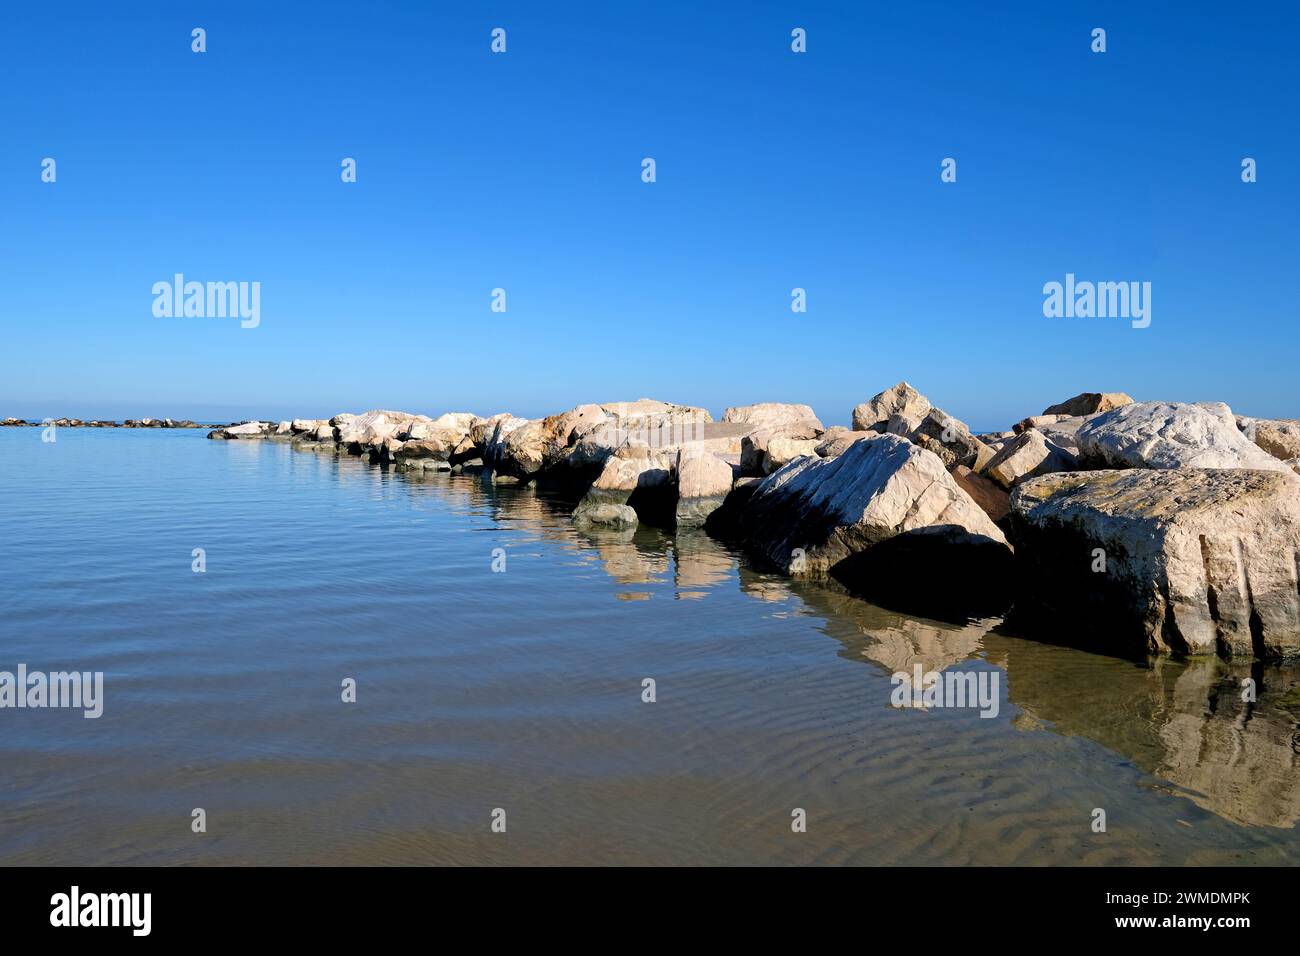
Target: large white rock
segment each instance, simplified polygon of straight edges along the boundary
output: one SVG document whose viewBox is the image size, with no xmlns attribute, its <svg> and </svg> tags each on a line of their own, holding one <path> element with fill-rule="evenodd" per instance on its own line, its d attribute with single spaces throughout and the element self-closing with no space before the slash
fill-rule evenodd
<svg viewBox="0 0 1300 956">
<path fill-rule="evenodd" d="M 338 441 L 342 444 L 365 446 L 380 446 L 387 438 L 396 437 L 397 432 L 417 416 L 406 412 L 383 410 L 372 410 L 362 414 L 347 417 L 347 421 L 340 423 L 344 416 L 336 416 L 335 422 L 338 429 Z"/>
<path fill-rule="evenodd" d="M 1052 405 L 1043 411 L 1043 416 L 1058 415 L 1069 417 L 1083 416 L 1107 411 L 1133 403 L 1133 399 L 1124 392 L 1113 392 L 1111 393 L 1082 393 L 1061 403 Z"/>
<path fill-rule="evenodd" d="M 794 423 L 810 423 L 816 428 L 821 429 L 821 423 L 811 407 L 804 404 L 772 403 L 759 403 L 751 405 L 726 408 L 721 421 L 728 423 L 740 423 L 752 425 L 755 429 L 766 428 Z"/>
<path fill-rule="evenodd" d="M 1076 435 L 1081 458 L 1089 465 L 1116 468 L 1134 467 L 1156 469 L 1193 468 L 1252 468 L 1290 472 L 1286 465 L 1249 441 L 1238 429 L 1231 411 L 1221 403 L 1188 404 L 1184 403 L 1145 402 L 1125 405 L 1091 419 L 1079 428 Z"/>
<path fill-rule="evenodd" d="M 1013 494 L 1012 534 L 1017 550 L 1018 579 L 1023 589 L 1016 611 L 1039 609 L 1045 626 L 1060 632 L 1067 628 L 1087 634 L 1098 649 L 1140 652 L 1219 653 L 1272 658 L 1300 654 L 1300 495 L 1292 478 L 1277 471 L 1187 468 L 1162 470 L 1134 469 L 1081 472 L 1044 476 L 1024 483 Z"/>
<path fill-rule="evenodd" d="M 262 438 L 271 434 L 276 426 L 269 422 L 254 421 L 217 429 L 209 433 L 207 437 L 211 439 L 245 439 Z"/>
<path fill-rule="evenodd" d="M 831 574 L 850 586 L 867 592 L 879 602 L 907 606 L 920 601 L 934 611 L 963 610 L 999 603 L 1011 554 L 1002 531 L 956 482 L 936 455 L 894 435 L 881 435 L 853 443 L 838 458 L 799 458 L 764 479 L 738 516 L 745 540 L 761 555 L 793 575 L 818 577 Z"/>
<path fill-rule="evenodd" d="M 854 430 L 863 431 L 867 430 L 883 432 L 892 416 L 897 414 L 919 422 L 928 414 L 932 406 L 928 399 L 904 380 L 855 407 L 852 414 L 852 426 Z"/>
</svg>

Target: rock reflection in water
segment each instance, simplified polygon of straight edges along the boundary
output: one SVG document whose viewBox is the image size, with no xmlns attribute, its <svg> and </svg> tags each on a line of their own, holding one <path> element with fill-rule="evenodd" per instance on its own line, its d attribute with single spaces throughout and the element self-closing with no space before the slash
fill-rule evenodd
<svg viewBox="0 0 1300 956">
<path fill-rule="evenodd" d="M 527 488 L 497 488 L 471 477 L 413 473 L 394 476 L 399 482 L 440 482 L 445 493 L 460 494 L 497 521 L 589 554 L 608 577 L 628 588 L 671 584 L 678 599 L 698 599 L 734 580 L 746 596 L 822 619 L 822 630 L 841 643 L 841 657 L 875 665 L 887 674 L 939 671 L 979 660 L 1003 669 L 1008 703 L 1003 717 L 1019 730 L 1084 737 L 1130 760 L 1137 768 L 1169 784 L 1168 791 L 1228 820 L 1254 826 L 1293 827 L 1300 818 L 1300 665 L 1274 666 L 1235 664 L 1212 658 L 1181 662 L 1161 657 L 1142 663 L 1021 639 L 1004 632 L 997 620 L 976 620 L 963 625 L 915 618 L 872 605 L 831 585 L 799 582 L 754 570 L 739 555 L 700 531 L 674 535 L 647 526 L 625 531 L 575 530 L 568 519 L 568 503 Z M 1241 682 L 1247 677 L 1255 680 L 1257 701 L 1243 701 Z M 618 593 L 620 600 L 648 600 L 653 592 L 639 589 Z"/>
<path fill-rule="evenodd" d="M 1300 683 L 1300 667 L 1236 664 L 1209 657 L 1182 662 L 1161 658 L 1140 664 L 991 633 L 984 641 L 988 659 L 1006 669 L 1009 701 L 1056 733 L 1086 737 L 1126 757 L 1142 770 L 1173 785 L 1172 791 L 1227 819 L 1242 824 L 1292 828 L 1300 818 L 1300 748 L 1295 700 Z M 1254 678 L 1257 698 L 1253 703 L 1243 700 L 1242 680 Z"/>
</svg>

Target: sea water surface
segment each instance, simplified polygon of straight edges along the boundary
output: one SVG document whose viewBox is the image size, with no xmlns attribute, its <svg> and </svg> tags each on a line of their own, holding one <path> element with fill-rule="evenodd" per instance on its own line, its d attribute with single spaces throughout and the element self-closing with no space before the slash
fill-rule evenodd
<svg viewBox="0 0 1300 956">
<path fill-rule="evenodd" d="M 104 671 L 104 715 L 93 720 L 74 710 L 0 709 L 0 864 L 1280 864 L 1300 860 L 1300 676 L 1294 668 L 1231 666 L 1218 661 L 1136 663 L 1016 638 L 992 620 L 957 625 L 899 615 L 822 586 L 802 585 L 752 569 L 741 555 L 700 533 L 579 533 L 562 502 L 534 490 L 496 487 L 473 476 L 411 475 L 278 442 L 207 441 L 202 431 L 63 429 L 47 444 L 38 428 L 0 428 L 0 669 Z M 917 665 L 998 674 L 999 710 L 893 708 L 891 674 Z M 1239 681 L 1254 676 L 1258 701 L 1242 701 Z M 206 833 L 192 830 L 195 809 L 206 812 Z M 345 704 L 341 684 L 351 678 L 357 700 Z M 204 550 L 206 571 L 194 572 L 194 549 Z M 791 827 L 796 809 L 806 814 L 806 832 Z M 644 680 L 654 680 L 655 702 L 643 701 Z"/>
</svg>

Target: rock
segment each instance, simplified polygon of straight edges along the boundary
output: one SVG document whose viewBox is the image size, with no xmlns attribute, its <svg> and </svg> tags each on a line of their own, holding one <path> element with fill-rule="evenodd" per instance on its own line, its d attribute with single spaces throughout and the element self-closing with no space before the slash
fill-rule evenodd
<svg viewBox="0 0 1300 956">
<path fill-rule="evenodd" d="M 1055 424 L 1059 420 L 1069 416 L 1065 416 L 1054 414 L 1043 414 L 1045 415 L 1031 416 L 1015 424 L 1012 429 L 1015 434 L 1019 434 L 1027 429 L 1034 428 L 1040 429 L 1046 426 Z"/>
<path fill-rule="evenodd" d="M 1008 490 L 1021 482 L 1042 475 L 1057 472 L 1078 470 L 1078 461 L 1066 450 L 1048 440 L 1037 430 L 1032 429 L 1022 433 L 1002 447 L 983 469 L 982 474 Z"/>
<path fill-rule="evenodd" d="M 628 445 L 620 448 L 606 460 L 600 474 L 574 510 L 574 520 L 580 522 L 589 520 L 585 516 L 601 506 L 612 505 L 635 507 L 634 496 L 649 489 L 667 488 L 671 475 L 671 465 L 660 453 L 654 452 L 645 445 Z M 603 510 L 600 514 L 612 514 Z"/>
<path fill-rule="evenodd" d="M 963 465 L 958 465 L 950 472 L 956 484 L 1001 528 L 1010 511 L 1010 495 L 997 483 Z"/>
<path fill-rule="evenodd" d="M 804 441 L 818 438 L 820 428 L 807 421 L 786 424 L 757 430 L 745 435 L 741 440 L 740 461 L 741 468 L 747 473 L 766 474 L 776 470 L 767 452 L 772 441 Z M 788 453 L 790 446 L 779 445 L 780 453 Z"/>
<path fill-rule="evenodd" d="M 217 429 L 208 434 L 208 439 L 243 439 L 262 438 L 271 433 L 274 427 L 271 423 L 254 421 Z"/>
<path fill-rule="evenodd" d="M 274 434 L 278 436 L 286 436 L 292 434 L 291 421 L 280 421 L 276 427 Z M 168 428 L 172 426 L 164 426 Z"/>
<path fill-rule="evenodd" d="M 1114 392 L 1112 393 L 1083 393 L 1065 401 L 1051 406 L 1044 410 L 1043 415 L 1082 416 L 1109 411 L 1133 403 L 1133 399 L 1124 392 Z"/>
<path fill-rule="evenodd" d="M 979 463 L 987 463 L 993 456 L 986 446 L 972 435 L 965 423 L 948 415 L 940 409 L 932 407 L 919 424 L 907 437 L 914 443 L 935 453 L 949 469 L 962 465 L 978 470 Z"/>
<path fill-rule="evenodd" d="M 348 416 L 349 420 L 341 424 L 334 420 L 338 431 L 338 443 L 363 448 L 369 446 L 380 446 L 385 439 L 397 436 L 398 432 L 416 416 L 406 412 L 382 410 L 372 410 L 357 416 Z"/>
<path fill-rule="evenodd" d="M 529 478 L 542 468 L 547 436 L 542 420 L 532 420 L 506 415 L 497 420 L 490 436 L 486 439 L 482 456 L 486 465 L 496 474 L 507 475 L 521 480 Z"/>
<path fill-rule="evenodd" d="M 801 404 L 767 403 L 760 403 L 751 405 L 727 408 L 721 420 L 725 423 L 737 423 L 753 425 L 755 429 L 800 423 L 811 423 L 816 429 L 821 429 L 822 424 L 810 406 Z"/>
<path fill-rule="evenodd" d="M 1300 456 L 1300 421 L 1292 420 L 1277 420 L 1255 419 L 1245 432 L 1247 438 L 1252 441 L 1260 448 L 1276 458 L 1285 461 Z"/>
<path fill-rule="evenodd" d="M 1138 653 L 1221 653 L 1269 659 L 1300 654 L 1300 498 L 1291 479 L 1277 471 L 1185 468 L 1111 470 L 1044 476 L 1022 484 L 1012 496 L 1012 523 L 1022 590 L 1016 611 L 1057 630 L 1067 627 L 1100 649 Z"/>
<path fill-rule="evenodd" d="M 924 420 L 924 416 L 916 416 L 900 413 L 894 413 L 887 421 L 884 429 L 884 433 L 897 435 L 901 437 L 908 437 L 918 429 Z"/>
<path fill-rule="evenodd" d="M 904 381 L 874 396 L 870 401 L 855 406 L 852 416 L 852 426 L 854 430 L 883 432 L 892 415 L 901 414 L 919 420 L 929 413 L 931 406 L 929 400 Z"/>
<path fill-rule="evenodd" d="M 856 432 L 840 426 L 828 430 L 822 434 L 820 443 L 816 446 L 816 453 L 822 457 L 836 457 L 846 451 L 850 445 L 857 441 L 871 437 L 876 433 L 861 431 Z"/>
<path fill-rule="evenodd" d="M 317 427 L 317 429 L 312 434 L 315 440 L 319 442 L 334 442 L 336 439 L 336 434 L 334 426 L 327 421 Z"/>
<path fill-rule="evenodd" d="M 678 453 L 676 466 L 677 498 L 675 513 L 676 528 L 686 528 L 703 526 L 710 515 L 723 504 L 732 487 L 733 479 L 733 469 L 731 464 L 711 453 L 682 448 Z"/>
<path fill-rule="evenodd" d="M 392 460 L 401 467 L 416 470 L 450 470 L 453 449 L 444 442 L 436 438 L 408 440 L 404 442 L 397 439 L 389 439 L 385 444 L 385 448 Z"/>
<path fill-rule="evenodd" d="M 295 419 L 290 422 L 291 429 L 295 434 L 302 433 L 314 432 L 323 426 L 328 426 L 328 420 L 312 419 Z"/>
<path fill-rule="evenodd" d="M 599 525 L 614 528 L 635 528 L 638 523 L 638 517 L 636 511 L 629 506 L 611 503 L 600 503 L 592 506 L 574 515 L 574 521 L 580 525 Z"/>
<path fill-rule="evenodd" d="M 776 437 L 769 442 L 766 451 L 766 470 L 773 471 L 800 456 L 816 456 L 818 447 L 821 442 L 819 438 L 801 439 L 795 439 L 783 437 Z"/>
<path fill-rule="evenodd" d="M 937 456 L 897 436 L 881 435 L 855 443 L 837 458 L 799 458 L 764 479 L 738 516 L 746 543 L 759 554 L 795 576 L 820 577 L 829 574 L 882 604 L 923 607 L 928 615 L 1002 606 L 1011 554 L 1003 532 L 955 481 Z"/>
<path fill-rule="evenodd" d="M 1232 412 L 1222 403 L 1187 404 L 1183 403 L 1146 402 L 1125 405 L 1091 419 L 1077 431 L 1081 459 L 1089 466 L 1114 468 L 1133 467 L 1157 469 L 1186 468 L 1253 468 L 1290 472 L 1286 465 L 1253 444 L 1238 430 Z"/>
</svg>

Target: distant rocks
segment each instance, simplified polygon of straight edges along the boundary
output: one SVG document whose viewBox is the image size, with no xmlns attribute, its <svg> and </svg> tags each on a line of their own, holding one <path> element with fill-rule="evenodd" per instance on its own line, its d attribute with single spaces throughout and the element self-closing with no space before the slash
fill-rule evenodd
<svg viewBox="0 0 1300 956">
<path fill-rule="evenodd" d="M 18 418 L 6 418 L 0 421 L 0 427 L 47 427 L 52 426 L 62 428 L 163 428 L 170 429 L 211 427 L 198 424 L 189 420 L 151 419 L 127 420 L 121 423 L 111 420 L 85 420 L 64 417 L 55 419 L 46 419 L 39 421 L 29 421 Z"/>
</svg>

